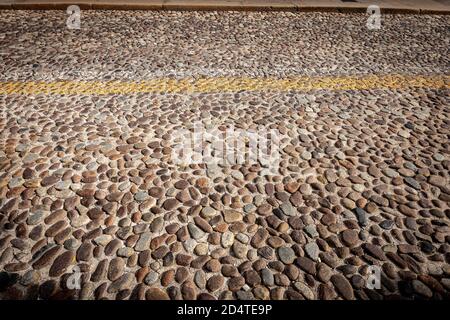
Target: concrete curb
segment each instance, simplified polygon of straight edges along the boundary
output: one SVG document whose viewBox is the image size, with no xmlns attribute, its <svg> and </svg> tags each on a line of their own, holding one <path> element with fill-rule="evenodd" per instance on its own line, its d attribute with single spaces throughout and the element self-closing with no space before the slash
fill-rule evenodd
<svg viewBox="0 0 450 320">
<path fill-rule="evenodd" d="M 156 10 L 179 11 L 280 11 L 303 12 L 324 12 L 347 13 L 366 13 L 367 8 L 363 7 L 339 6 L 340 7 L 318 6 L 277 5 L 276 6 L 264 5 L 239 5 L 231 4 L 211 5 L 207 4 L 203 5 L 175 4 L 154 3 L 148 4 L 128 4 L 106 3 L 77 3 L 72 3 L 35 3 L 29 4 L 25 3 L 19 4 L 0 4 L 0 10 L 66 10 L 69 5 L 73 4 L 77 5 L 83 10 Z M 397 8 L 381 8 L 381 13 L 390 14 L 426 14 L 449 15 L 450 10 L 431 10 L 419 9 Z"/>
</svg>

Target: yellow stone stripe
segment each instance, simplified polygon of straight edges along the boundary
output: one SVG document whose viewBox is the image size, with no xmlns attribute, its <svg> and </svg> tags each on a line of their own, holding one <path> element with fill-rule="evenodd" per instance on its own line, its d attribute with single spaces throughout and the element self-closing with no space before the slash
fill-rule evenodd
<svg viewBox="0 0 450 320">
<path fill-rule="evenodd" d="M 385 75 L 381 76 L 372 75 L 368 76 L 307 77 L 295 77 L 283 79 L 271 78 L 219 77 L 205 78 L 193 78 L 177 79 L 161 78 L 142 81 L 66 81 L 44 82 L 0 82 L 0 95 L 7 95 L 11 94 L 34 95 L 40 94 L 51 95 L 56 94 L 67 95 L 71 94 L 78 95 L 132 94 L 137 93 L 204 93 L 250 91 L 262 91 L 266 90 L 279 91 L 306 91 L 318 89 L 339 90 L 391 89 L 399 89 L 415 87 L 422 87 L 439 89 L 450 88 L 450 75 L 434 75 L 430 76 L 418 75 L 413 76 L 397 75 Z"/>
</svg>

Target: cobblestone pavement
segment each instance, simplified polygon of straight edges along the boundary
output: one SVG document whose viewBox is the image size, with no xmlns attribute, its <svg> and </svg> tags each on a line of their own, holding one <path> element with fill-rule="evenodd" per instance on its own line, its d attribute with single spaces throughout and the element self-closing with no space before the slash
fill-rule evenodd
<svg viewBox="0 0 450 320">
<path fill-rule="evenodd" d="M 64 11 L 0 11 L 0 298 L 26 299 L 422 299 L 450 299 L 450 145 L 449 16 L 382 15 L 382 30 L 367 30 L 365 14 L 194 12 L 82 12 L 80 30 L 67 30 Z M 281 137 L 277 172 L 267 173 L 261 162 L 224 165 L 179 164 L 174 160 L 172 136 L 184 128 L 190 130 L 196 122 L 223 132 L 232 127 L 246 132 L 260 128 L 277 130 Z M 382 288 L 370 286 L 379 270 Z"/>
</svg>

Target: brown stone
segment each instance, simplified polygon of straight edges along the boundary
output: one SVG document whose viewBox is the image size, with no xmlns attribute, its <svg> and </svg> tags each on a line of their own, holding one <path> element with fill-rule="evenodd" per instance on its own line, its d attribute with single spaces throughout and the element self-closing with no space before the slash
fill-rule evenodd
<svg viewBox="0 0 450 320">
<path fill-rule="evenodd" d="M 207 282 L 206 286 L 207 288 L 210 292 L 214 292 L 218 290 L 223 286 L 224 282 L 224 278 L 220 275 L 214 275 L 208 279 Z"/>
<path fill-rule="evenodd" d="M 66 251 L 57 257 L 54 261 L 49 271 L 49 275 L 52 277 L 56 277 L 61 275 L 65 272 L 66 272 L 68 267 L 73 264 L 75 263 L 75 255 L 73 251 Z"/>
<path fill-rule="evenodd" d="M 170 300 L 170 299 L 167 293 L 164 291 L 158 288 L 151 288 L 147 290 L 146 295 L 146 300 Z"/>
<path fill-rule="evenodd" d="M 341 234 L 342 242 L 347 246 L 351 248 L 355 246 L 356 246 L 359 241 L 358 233 L 357 231 L 352 229 L 347 229 L 349 230 L 344 230 Z"/>
</svg>

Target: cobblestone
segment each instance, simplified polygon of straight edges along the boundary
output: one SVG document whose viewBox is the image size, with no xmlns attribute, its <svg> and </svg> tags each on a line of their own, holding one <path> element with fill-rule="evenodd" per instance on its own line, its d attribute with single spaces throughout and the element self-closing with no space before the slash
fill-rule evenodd
<svg viewBox="0 0 450 320">
<path fill-rule="evenodd" d="M 0 68 L 0 298 L 18 295 L 23 299 L 37 287 L 39 299 L 50 299 L 67 291 L 66 279 L 78 271 L 84 279 L 74 298 L 128 299 L 136 289 L 142 299 L 290 299 L 349 299 L 392 298 L 449 299 L 450 178 L 448 41 L 444 38 L 450 22 L 445 16 L 385 15 L 382 33 L 364 29 L 365 15 L 274 12 L 85 12 L 80 32 L 67 30 L 61 12 L 31 11 L 27 21 L 16 11 L 1 11 L 2 61 Z M 177 163 L 172 152 L 176 145 L 170 138 L 182 129 L 191 130 L 196 122 L 221 132 L 234 127 L 248 133 L 261 127 L 279 130 L 280 135 L 279 164 L 275 172 L 266 173 L 267 165 L 261 162 L 231 164 Z M 382 267 L 382 288 L 371 294 L 365 286 L 370 266 Z"/>
</svg>

